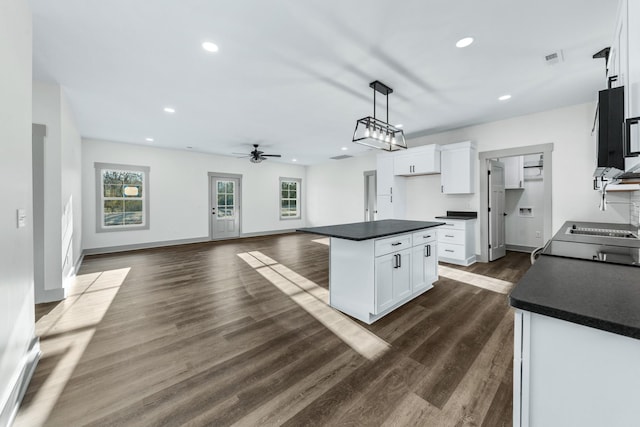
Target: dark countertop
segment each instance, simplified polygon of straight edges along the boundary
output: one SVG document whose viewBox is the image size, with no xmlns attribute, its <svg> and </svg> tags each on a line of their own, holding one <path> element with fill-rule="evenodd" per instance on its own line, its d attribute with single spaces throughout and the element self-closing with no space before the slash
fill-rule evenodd
<svg viewBox="0 0 640 427">
<path fill-rule="evenodd" d="M 398 220 L 379 220 L 381 221 L 362 222 L 329 226 L 301 228 L 295 231 L 328 236 L 350 240 L 359 241 L 399 234 L 444 225 L 444 222 L 437 222 Z"/>
<path fill-rule="evenodd" d="M 514 288 L 508 298 L 513 307 L 633 338 L 640 339 L 640 268 L 592 261 L 541 255 Z M 633 240 L 627 239 L 574 235 L 565 234 L 567 228 L 574 224 L 581 227 L 629 229 L 626 224 L 617 224 L 574 222 L 567 222 L 559 230 L 553 240 L 580 242 L 584 243 L 611 244 L 611 240 Z"/>
<path fill-rule="evenodd" d="M 470 220 L 477 219 L 477 212 L 473 211 L 447 211 L 446 216 L 437 216 L 434 218 L 439 219 L 464 220 Z"/>
</svg>

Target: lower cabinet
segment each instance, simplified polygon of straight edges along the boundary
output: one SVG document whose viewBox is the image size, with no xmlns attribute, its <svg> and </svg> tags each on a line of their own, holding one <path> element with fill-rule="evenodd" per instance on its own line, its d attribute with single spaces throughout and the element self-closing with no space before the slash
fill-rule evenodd
<svg viewBox="0 0 640 427">
<path fill-rule="evenodd" d="M 432 227 L 410 233 L 402 233 L 382 238 L 359 241 L 337 238 L 331 238 L 330 251 L 330 269 L 329 302 L 332 307 L 368 324 L 372 323 L 433 287 L 433 282 L 437 280 L 438 257 L 437 242 L 437 231 Z"/>
<path fill-rule="evenodd" d="M 403 299 L 411 295 L 412 291 L 411 282 L 411 249 L 405 250 L 377 257 L 375 263 L 375 286 L 376 310 L 374 314 L 378 314 L 384 311 Z"/>
</svg>

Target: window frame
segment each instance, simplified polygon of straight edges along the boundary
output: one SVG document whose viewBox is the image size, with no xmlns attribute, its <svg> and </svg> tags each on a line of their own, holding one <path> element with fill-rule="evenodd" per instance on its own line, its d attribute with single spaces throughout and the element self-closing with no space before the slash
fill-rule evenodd
<svg viewBox="0 0 640 427">
<path fill-rule="evenodd" d="M 296 178 L 280 177 L 279 180 L 278 192 L 279 196 L 278 198 L 279 202 L 278 206 L 279 216 L 280 220 L 300 220 L 302 217 L 302 178 Z M 282 193 L 282 182 L 296 182 L 296 196 L 297 216 L 283 216 L 282 204 L 283 200 Z M 289 200 L 294 200 L 289 198 L 285 198 Z"/>
<path fill-rule="evenodd" d="M 149 194 L 150 167 L 146 166 L 131 165 L 94 162 L 96 191 L 95 195 L 96 203 L 96 233 L 142 230 L 148 230 L 150 225 Z M 104 224 L 104 205 L 105 199 L 104 194 L 103 171 L 139 172 L 143 174 L 142 185 L 142 198 L 133 200 L 142 200 L 142 216 L 143 220 L 142 224 L 120 225 L 116 225 L 108 226 Z M 105 200 L 111 200 L 115 198 L 110 197 Z"/>
</svg>

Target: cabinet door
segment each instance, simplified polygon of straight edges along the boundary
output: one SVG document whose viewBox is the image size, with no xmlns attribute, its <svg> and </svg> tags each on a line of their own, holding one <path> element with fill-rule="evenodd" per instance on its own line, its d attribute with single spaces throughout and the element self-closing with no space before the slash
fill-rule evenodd
<svg viewBox="0 0 640 427">
<path fill-rule="evenodd" d="M 392 194 L 392 190 L 394 183 L 394 157 L 379 155 L 377 158 L 377 170 L 376 177 L 377 181 L 376 186 L 377 195 L 388 195 Z"/>
<path fill-rule="evenodd" d="M 396 269 L 397 259 L 394 253 L 378 257 L 375 260 L 375 315 L 382 312 L 394 304 L 393 291 L 393 280 L 394 272 Z"/>
<path fill-rule="evenodd" d="M 430 288 L 433 282 L 437 280 L 437 245 L 435 241 L 430 243 L 417 246 L 412 249 L 412 285 L 413 293 L 420 292 L 426 288 Z"/>
<path fill-rule="evenodd" d="M 397 252 L 395 255 L 397 255 L 396 268 L 393 269 L 393 304 L 411 295 L 412 294 L 411 279 L 412 270 L 411 265 L 412 265 L 411 258 L 411 249 Z"/>
<path fill-rule="evenodd" d="M 408 155 L 401 155 L 394 158 L 394 175 L 402 175 L 404 176 L 413 174 L 414 156 Z"/>
<path fill-rule="evenodd" d="M 428 245 L 420 245 L 412 248 L 412 284 L 413 292 L 418 292 L 426 287 L 425 264 L 426 253 L 426 249 Z"/>
<path fill-rule="evenodd" d="M 393 196 L 389 195 L 378 195 L 377 198 L 377 207 L 376 205 L 377 217 L 376 215 L 377 220 L 394 219 L 394 213 L 392 199 Z"/>
<path fill-rule="evenodd" d="M 449 194 L 459 194 L 474 193 L 472 178 L 473 168 L 472 150 L 465 148 L 455 149 L 442 150 L 441 155 L 441 192 Z"/>
<path fill-rule="evenodd" d="M 524 188 L 524 169 L 523 156 L 516 156 L 512 157 L 502 158 L 499 160 L 504 164 L 505 178 L 505 189 L 520 189 Z"/>
</svg>

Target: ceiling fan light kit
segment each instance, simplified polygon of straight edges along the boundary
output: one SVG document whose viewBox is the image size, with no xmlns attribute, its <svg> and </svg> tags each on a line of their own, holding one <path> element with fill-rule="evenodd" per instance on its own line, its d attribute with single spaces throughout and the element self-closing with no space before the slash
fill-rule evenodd
<svg viewBox="0 0 640 427">
<path fill-rule="evenodd" d="M 264 160 L 267 160 L 268 157 L 280 158 L 282 156 L 278 154 L 266 154 L 265 155 L 263 151 L 258 150 L 258 144 L 253 144 L 254 150 L 249 154 L 249 158 L 250 162 L 255 163 L 260 163 Z"/>
<path fill-rule="evenodd" d="M 357 120 L 352 140 L 353 142 L 370 147 L 387 151 L 395 151 L 407 148 L 403 130 L 389 123 L 388 95 L 394 90 L 377 80 L 368 85 L 374 90 L 374 112 L 373 117 L 369 116 Z M 376 118 L 376 91 L 385 95 L 387 101 L 386 112 L 387 113 L 386 122 Z"/>
</svg>

